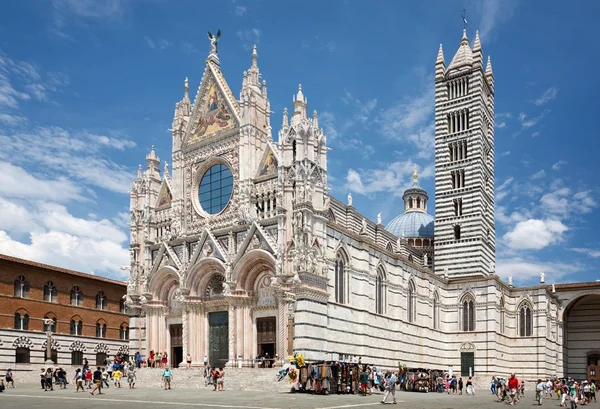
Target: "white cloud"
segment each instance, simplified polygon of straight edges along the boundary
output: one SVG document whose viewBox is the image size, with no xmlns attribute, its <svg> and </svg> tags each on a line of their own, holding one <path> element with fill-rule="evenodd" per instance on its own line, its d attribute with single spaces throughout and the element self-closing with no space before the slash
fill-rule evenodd
<svg viewBox="0 0 600 409">
<path fill-rule="evenodd" d="M 541 106 L 556 98 L 558 92 L 558 88 L 554 86 L 549 88 L 539 97 L 539 98 L 534 101 L 535 105 Z"/>
<path fill-rule="evenodd" d="M 534 138 L 540 135 L 540 133 L 541 132 L 537 131 L 532 133 L 532 137 Z"/>
<path fill-rule="evenodd" d="M 544 178 L 546 175 L 546 174 L 545 170 L 542 169 L 531 176 L 531 179 L 536 180 Z"/>
<path fill-rule="evenodd" d="M 375 169 L 349 169 L 347 173 L 345 187 L 348 191 L 360 194 L 366 195 L 374 193 L 387 193 L 397 197 L 401 197 L 404 191 L 411 183 L 411 176 L 415 167 L 415 163 L 411 161 L 389 163 L 385 168 Z M 427 166 L 419 172 L 419 178 L 428 178 L 433 176 L 434 171 L 432 166 Z"/>
<path fill-rule="evenodd" d="M 567 164 L 567 161 L 561 160 L 559 160 L 559 161 L 552 165 L 552 169 L 556 171 L 557 171 L 563 166 Z"/>
<path fill-rule="evenodd" d="M 535 117 L 528 117 L 526 114 L 522 113 L 519 115 L 519 119 L 523 128 L 529 128 L 535 126 L 551 111 L 547 110 Z"/>
<path fill-rule="evenodd" d="M 103 135 L 89 134 L 89 132 L 86 136 L 100 145 L 121 150 L 128 148 L 132 148 L 136 146 L 136 142 L 123 138 L 118 138 L 110 137 Z"/>
<path fill-rule="evenodd" d="M 495 209 L 495 219 L 500 222 L 504 224 L 508 224 L 517 223 L 528 219 L 530 216 L 529 211 L 521 209 L 517 211 L 514 211 L 509 215 L 506 214 L 507 208 L 504 206 L 497 205 Z"/>
<path fill-rule="evenodd" d="M 164 50 L 172 45 L 173 44 L 169 41 L 164 39 L 153 40 L 147 36 L 144 36 L 144 39 L 149 48 L 159 50 Z"/>
<path fill-rule="evenodd" d="M 181 43 L 181 50 L 187 54 L 194 54 L 198 52 L 199 51 L 195 46 L 190 43 L 186 41 L 185 41 Z"/>
<path fill-rule="evenodd" d="M 356 118 L 362 123 L 366 123 L 369 119 L 376 107 L 378 102 L 376 98 L 370 99 L 366 101 L 362 101 L 358 98 L 354 97 L 348 90 L 345 90 L 345 95 L 341 98 L 342 102 L 355 108 L 359 115 L 352 115 Z"/>
<path fill-rule="evenodd" d="M 519 250 L 530 249 L 539 250 L 553 244 L 560 242 L 563 234 L 569 229 L 561 221 L 548 219 L 543 220 L 535 219 L 528 220 L 519 222 L 514 228 L 503 236 L 503 239 L 510 248 Z"/>
<path fill-rule="evenodd" d="M 42 178 L 39 178 L 29 173 L 22 168 L 6 162 L 0 162 L 0 174 L 2 174 L 2 183 L 0 183 L 0 195 L 4 197 L 14 197 L 37 200 L 46 200 L 60 202 L 74 200 L 84 200 L 82 188 L 63 177 L 61 177 L 55 180 Z"/>
<path fill-rule="evenodd" d="M 105 0 L 101 1 L 91 0 L 53 0 L 52 3 L 54 10 L 50 27 L 50 31 L 64 39 L 75 41 L 75 38 L 65 31 L 70 24 L 84 27 L 91 22 L 95 22 L 99 24 L 106 24 L 108 21 L 121 19 L 124 11 L 122 4 L 123 0 Z"/>
<path fill-rule="evenodd" d="M 7 126 L 12 127 L 27 123 L 27 118 L 23 117 L 24 116 L 14 114 L 0 113 L 0 124 L 3 124 Z"/>
<path fill-rule="evenodd" d="M 600 258 L 600 250 L 596 249 L 582 248 L 572 248 L 570 249 L 576 252 L 581 253 L 593 258 Z"/>
<path fill-rule="evenodd" d="M 507 156 L 511 154 L 511 151 L 509 150 L 507 151 L 505 151 L 498 154 L 498 158 L 499 157 Z"/>
<path fill-rule="evenodd" d="M 543 211 L 549 214 L 564 217 L 580 214 L 590 213 L 597 205 L 597 201 L 593 198 L 590 190 L 584 191 L 579 191 L 575 193 L 570 189 L 566 187 L 557 187 L 553 190 L 543 195 L 540 200 L 541 207 Z"/>
<path fill-rule="evenodd" d="M 17 108 L 19 104 L 19 100 L 29 100 L 30 96 L 23 92 L 17 91 L 13 86 L 9 80 L 8 77 L 0 73 L 0 107 Z"/>
<path fill-rule="evenodd" d="M 247 9 L 245 6 L 237 5 L 235 7 L 235 14 L 238 16 L 242 16 L 246 14 L 247 10 Z"/>
<path fill-rule="evenodd" d="M 336 123 L 336 118 L 334 113 L 326 111 L 319 114 L 319 123 L 323 128 L 328 140 L 332 141 L 340 136 L 337 130 Z"/>
<path fill-rule="evenodd" d="M 570 263 L 565 263 L 553 261 L 544 262 L 536 259 L 516 257 L 509 257 L 505 258 L 501 257 L 497 259 L 496 268 L 496 273 L 506 280 L 508 276 L 512 276 L 514 284 L 534 284 L 539 283 L 540 273 L 545 272 L 545 280 L 547 283 L 557 281 L 566 276 L 575 273 L 581 269 L 578 264 Z"/>
<path fill-rule="evenodd" d="M 514 11 L 518 4 L 516 0 L 486 0 L 488 1 L 474 3 L 473 5 L 480 16 L 479 29 L 482 42 L 486 42 L 495 37 L 494 33 L 499 25 L 513 17 Z"/>
<path fill-rule="evenodd" d="M 248 50 L 252 49 L 253 45 L 260 44 L 261 30 L 257 28 L 252 28 L 245 30 L 241 30 L 236 33 L 238 37 L 242 42 L 243 47 Z"/>
<path fill-rule="evenodd" d="M 501 129 L 505 127 L 506 125 L 506 123 L 505 122 L 501 122 L 497 124 L 496 127 L 496 128 Z"/>
</svg>

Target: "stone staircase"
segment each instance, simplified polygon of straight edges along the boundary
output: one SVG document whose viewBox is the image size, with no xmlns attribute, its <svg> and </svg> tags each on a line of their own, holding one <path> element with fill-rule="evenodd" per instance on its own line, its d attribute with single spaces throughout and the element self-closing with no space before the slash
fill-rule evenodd
<svg viewBox="0 0 600 409">
<path fill-rule="evenodd" d="M 230 390 L 280 392 L 289 392 L 291 388 L 291 384 L 285 380 L 278 382 L 276 376 L 279 369 L 255 368 L 225 368 L 225 388 Z M 172 380 L 172 384 L 174 388 L 198 389 L 203 388 L 212 388 L 212 385 L 206 386 L 203 377 L 203 368 L 195 368 L 189 369 L 181 368 L 171 369 L 173 375 Z M 144 368 L 136 370 L 137 378 L 136 387 L 143 388 L 154 388 L 163 387 L 161 377 L 163 369 Z"/>
</svg>

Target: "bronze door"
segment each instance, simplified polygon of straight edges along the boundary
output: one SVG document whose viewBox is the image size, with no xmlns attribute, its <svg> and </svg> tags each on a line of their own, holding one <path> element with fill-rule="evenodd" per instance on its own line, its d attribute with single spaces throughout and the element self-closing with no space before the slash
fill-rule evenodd
<svg viewBox="0 0 600 409">
<path fill-rule="evenodd" d="M 257 328 L 257 341 L 258 349 L 257 354 L 261 357 L 265 356 L 268 352 L 269 358 L 273 358 L 276 351 L 276 340 L 277 336 L 276 331 L 276 317 L 266 317 L 264 318 L 257 318 L 256 322 Z"/>
<path fill-rule="evenodd" d="M 223 367 L 229 359 L 229 353 L 228 316 L 227 310 L 222 312 L 217 312 L 209 313 L 208 317 L 209 325 L 209 351 L 208 355 L 209 359 L 209 364 L 213 367 Z"/>
</svg>

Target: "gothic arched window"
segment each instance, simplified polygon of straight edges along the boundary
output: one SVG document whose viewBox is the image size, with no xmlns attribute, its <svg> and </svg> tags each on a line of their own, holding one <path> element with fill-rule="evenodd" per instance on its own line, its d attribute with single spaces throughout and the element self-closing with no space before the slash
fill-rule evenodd
<svg viewBox="0 0 600 409">
<path fill-rule="evenodd" d="M 70 301 L 71 305 L 76 306 L 82 306 L 83 304 L 83 294 L 79 287 L 78 286 L 74 286 L 71 291 L 70 294 Z"/>
<path fill-rule="evenodd" d="M 407 300 L 407 320 L 410 322 L 414 322 L 416 317 L 416 288 L 414 282 L 411 280 L 408 285 Z"/>
<path fill-rule="evenodd" d="M 21 275 L 15 280 L 14 285 L 14 295 L 15 297 L 24 298 L 28 298 L 29 296 L 29 291 L 30 287 L 24 276 Z"/>
<path fill-rule="evenodd" d="M 385 290 L 385 273 L 383 269 L 379 269 L 376 280 L 375 289 L 375 305 L 377 314 L 385 314 L 385 301 L 386 297 Z"/>
<path fill-rule="evenodd" d="M 70 334 L 73 335 L 77 335 L 81 336 L 82 335 L 83 325 L 81 318 L 77 317 L 75 317 L 71 320 L 70 325 Z"/>
<path fill-rule="evenodd" d="M 53 282 L 49 280 L 44 287 L 44 301 L 56 303 L 57 301 L 57 290 Z"/>
<path fill-rule="evenodd" d="M 344 257 L 340 254 L 338 254 L 335 264 L 335 298 L 336 302 L 341 304 L 345 303 L 345 285 L 346 287 L 345 278 L 345 262 Z"/>
<path fill-rule="evenodd" d="M 101 338 L 106 338 L 106 333 L 107 327 L 106 323 L 102 322 L 103 321 L 98 321 L 96 324 L 96 337 Z"/>
<path fill-rule="evenodd" d="M 122 323 L 120 327 L 120 339 L 123 340 L 129 340 L 129 328 L 127 324 L 126 323 Z"/>
<path fill-rule="evenodd" d="M 533 331 L 532 313 L 532 309 L 529 303 L 525 302 L 520 306 L 519 311 L 519 337 L 527 337 L 532 335 Z"/>
<path fill-rule="evenodd" d="M 462 303 L 462 330 L 466 332 L 473 331 L 475 330 L 475 307 L 474 300 L 470 297 L 466 297 Z"/>
<path fill-rule="evenodd" d="M 107 298 L 103 291 L 100 291 L 96 296 L 96 307 L 97 309 L 106 310 L 107 308 Z"/>
<path fill-rule="evenodd" d="M 28 330 L 29 317 L 30 316 L 26 313 L 21 314 L 20 312 L 16 312 L 14 318 L 14 329 L 21 330 Z"/>
</svg>

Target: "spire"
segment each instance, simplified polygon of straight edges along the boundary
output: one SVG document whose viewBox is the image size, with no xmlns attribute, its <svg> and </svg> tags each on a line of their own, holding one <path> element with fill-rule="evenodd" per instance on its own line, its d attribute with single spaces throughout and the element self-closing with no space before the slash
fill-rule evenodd
<svg viewBox="0 0 600 409">
<path fill-rule="evenodd" d="M 285 128 L 289 127 L 288 116 L 288 111 L 287 107 L 285 108 L 284 109 L 283 114 L 282 127 Z"/>
<path fill-rule="evenodd" d="M 405 212 L 427 212 L 427 205 L 428 197 L 427 193 L 418 183 L 418 172 L 416 164 L 414 170 L 412 177 L 413 177 L 413 182 L 411 187 L 404 191 L 403 196 Z"/>
<path fill-rule="evenodd" d="M 436 65 L 441 63 L 445 65 L 444 59 L 443 48 L 442 44 L 440 42 L 440 44 L 436 61 Z"/>
<path fill-rule="evenodd" d="M 476 34 L 473 47 L 473 52 L 482 50 L 481 49 L 481 46 L 479 34 L 479 32 L 477 29 Z"/>
<path fill-rule="evenodd" d="M 299 84 L 297 94 L 293 97 L 293 101 L 294 111 L 292 119 L 292 125 L 298 123 L 302 119 L 306 119 L 307 115 L 306 116 L 307 100 L 303 94 L 302 90 L 302 86 L 303 85 Z"/>
<path fill-rule="evenodd" d="M 473 47 L 473 63 L 474 69 L 482 70 L 483 66 L 483 56 L 481 46 L 481 44 L 478 31 L 476 31 L 476 35 Z"/>
<path fill-rule="evenodd" d="M 435 76 L 437 81 L 439 81 L 443 79 L 445 74 L 446 68 L 443 51 L 442 44 L 440 44 L 436 61 L 435 66 Z"/>
<path fill-rule="evenodd" d="M 137 174 L 137 180 L 141 180 L 142 178 L 142 166 L 143 165 L 139 164 Z"/>
<path fill-rule="evenodd" d="M 186 77 L 184 83 L 184 101 L 189 101 L 189 82 L 188 77 Z"/>
<path fill-rule="evenodd" d="M 317 110 L 314 110 L 313 113 L 313 125 L 314 129 L 318 129 L 319 128 L 318 121 L 318 115 Z"/>
<path fill-rule="evenodd" d="M 258 67 L 257 64 L 257 57 L 258 59 L 257 50 L 257 46 L 255 45 L 253 46 L 252 59 L 252 67 Z"/>
<path fill-rule="evenodd" d="M 459 47 L 451 62 L 448 66 L 448 71 L 455 69 L 459 69 L 465 66 L 471 66 L 473 62 L 473 52 L 470 47 L 468 38 L 466 33 L 466 29 L 463 29 L 463 33 Z"/>
<path fill-rule="evenodd" d="M 146 157 L 147 164 L 148 169 L 152 168 L 153 169 L 158 170 L 158 166 L 160 163 L 160 161 L 155 152 L 155 149 L 153 144 L 151 150 L 151 151 Z"/>
<path fill-rule="evenodd" d="M 266 98 L 267 96 L 267 84 L 266 80 L 263 80 L 262 82 L 262 86 L 261 91 L 262 89 L 262 93 Z"/>
<path fill-rule="evenodd" d="M 164 167 L 164 171 L 163 173 L 165 177 L 169 176 L 169 167 L 167 162 L 165 162 Z"/>
<path fill-rule="evenodd" d="M 418 178 L 418 171 L 416 166 L 415 165 L 413 176 L 414 181 L 417 182 Z"/>
<path fill-rule="evenodd" d="M 252 62 L 251 66 L 247 72 L 247 78 L 244 74 L 244 78 L 246 81 L 246 86 L 254 86 L 260 89 L 260 84 L 259 75 L 260 77 L 257 61 L 258 56 L 257 53 L 256 45 L 254 45 L 252 55 Z"/>
<path fill-rule="evenodd" d="M 492 57 L 488 56 L 487 63 L 485 71 L 486 75 L 490 75 L 493 76 L 491 60 L 491 58 Z"/>
</svg>

